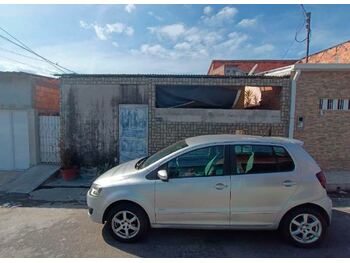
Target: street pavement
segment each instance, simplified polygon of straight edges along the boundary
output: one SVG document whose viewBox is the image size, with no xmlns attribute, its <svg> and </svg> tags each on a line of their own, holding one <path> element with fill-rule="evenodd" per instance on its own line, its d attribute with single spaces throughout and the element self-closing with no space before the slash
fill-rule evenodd
<svg viewBox="0 0 350 263">
<path fill-rule="evenodd" d="M 141 243 L 131 244 L 123 244 L 113 240 L 103 225 L 97 224 L 90 221 L 85 206 L 79 203 L 55 202 L 42 203 L 38 202 L 23 203 L 7 208 L 3 204 L 0 210 L 0 257 L 350 257 L 350 198 L 338 200 L 333 213 L 333 221 L 326 238 L 320 247 L 313 249 L 300 249 L 285 243 L 275 231 L 244 231 L 210 230 L 191 230 L 157 229 L 151 230 L 149 237 Z"/>
</svg>

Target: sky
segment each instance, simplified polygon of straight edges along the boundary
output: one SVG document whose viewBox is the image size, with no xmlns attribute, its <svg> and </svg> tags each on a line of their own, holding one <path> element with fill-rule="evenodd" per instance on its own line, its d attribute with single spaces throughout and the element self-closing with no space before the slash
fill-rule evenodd
<svg viewBox="0 0 350 263">
<path fill-rule="evenodd" d="M 298 59 L 305 55 L 305 42 L 300 43 L 295 40 L 296 31 L 298 41 L 304 40 L 306 34 L 304 16 L 300 5 L 133 5 L 0 5 L 0 26 L 42 56 L 77 73 L 137 73 L 182 74 L 206 74 L 212 59 Z M 350 39 L 350 5 L 305 5 L 306 10 L 312 13 L 311 20 L 311 37 L 310 52 L 313 53 Z M 41 61 L 33 55 L 1 38 L 0 39 L 0 71 L 22 71 L 39 74 L 50 75 L 61 72 L 51 65 Z M 0 35 L 8 37 L 5 32 L 0 31 Z"/>
</svg>

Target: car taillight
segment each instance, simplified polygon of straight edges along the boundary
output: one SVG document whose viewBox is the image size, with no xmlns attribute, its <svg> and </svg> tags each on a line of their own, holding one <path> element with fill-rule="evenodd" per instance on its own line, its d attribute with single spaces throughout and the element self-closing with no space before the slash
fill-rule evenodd
<svg viewBox="0 0 350 263">
<path fill-rule="evenodd" d="M 317 173 L 316 176 L 321 185 L 325 190 L 326 188 L 326 184 L 327 184 L 325 175 L 323 175 L 325 174 L 321 171 Z"/>
</svg>

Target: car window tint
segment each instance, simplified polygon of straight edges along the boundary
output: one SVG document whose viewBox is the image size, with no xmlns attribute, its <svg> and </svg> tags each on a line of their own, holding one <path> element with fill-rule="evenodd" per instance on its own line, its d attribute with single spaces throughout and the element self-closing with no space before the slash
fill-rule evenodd
<svg viewBox="0 0 350 263">
<path fill-rule="evenodd" d="M 282 147 L 274 146 L 273 149 L 277 159 L 279 166 L 279 171 L 283 172 L 286 171 L 290 171 L 294 170 L 294 163 L 291 157 L 287 151 Z"/>
<path fill-rule="evenodd" d="M 263 145 L 236 145 L 234 147 L 236 166 L 235 164 L 236 169 L 235 174 L 248 174 L 269 173 L 290 171 L 294 169 L 294 164 L 292 160 L 286 150 L 282 147 L 275 147 Z"/>
<path fill-rule="evenodd" d="M 175 158 L 168 162 L 168 173 L 170 178 L 196 177 L 197 176 L 207 176 L 224 175 L 224 146 L 213 146 L 199 149 L 183 154 Z"/>
</svg>

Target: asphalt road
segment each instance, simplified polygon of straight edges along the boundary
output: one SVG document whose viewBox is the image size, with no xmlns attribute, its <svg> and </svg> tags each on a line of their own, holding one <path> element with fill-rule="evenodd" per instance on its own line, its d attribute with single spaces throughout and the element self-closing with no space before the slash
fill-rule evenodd
<svg viewBox="0 0 350 263">
<path fill-rule="evenodd" d="M 321 247 L 313 249 L 302 249 L 293 247 L 283 242 L 276 231 L 267 231 L 183 230 L 160 229 L 151 231 L 148 239 L 141 243 L 133 244 L 124 244 L 114 241 L 105 230 L 104 226 L 91 222 L 88 217 L 86 209 L 70 204 L 37 204 L 33 207 L 0 208 L 0 257 L 350 257 L 350 208 L 348 204 L 335 207 L 333 221 L 327 237 Z"/>
</svg>

